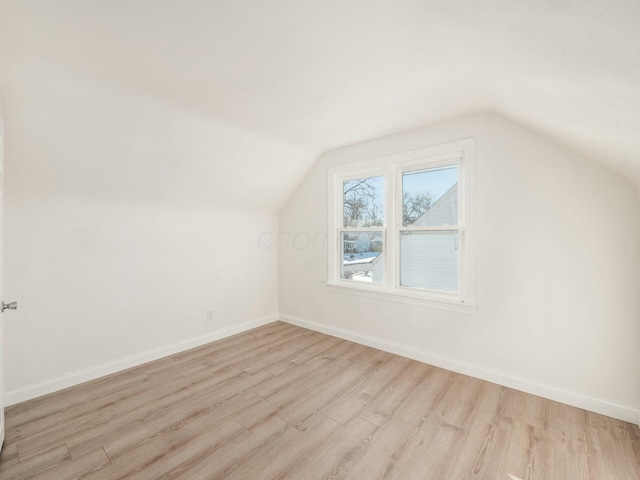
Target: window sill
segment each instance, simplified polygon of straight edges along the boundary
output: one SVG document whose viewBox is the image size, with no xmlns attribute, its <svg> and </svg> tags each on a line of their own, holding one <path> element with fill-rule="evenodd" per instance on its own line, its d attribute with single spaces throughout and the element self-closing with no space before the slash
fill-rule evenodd
<svg viewBox="0 0 640 480">
<path fill-rule="evenodd" d="M 356 285 L 341 283 L 333 283 L 329 282 L 327 286 L 328 291 L 338 293 L 362 296 L 382 300 L 420 306 L 468 314 L 473 314 L 477 313 L 477 304 L 464 303 L 457 299 L 440 296 L 436 294 L 422 294 L 419 292 L 405 292 L 386 289 L 382 286 Z"/>
</svg>

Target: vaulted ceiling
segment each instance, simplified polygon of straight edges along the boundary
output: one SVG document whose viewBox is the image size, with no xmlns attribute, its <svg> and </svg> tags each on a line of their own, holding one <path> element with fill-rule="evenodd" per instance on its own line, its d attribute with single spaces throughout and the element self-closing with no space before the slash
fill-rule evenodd
<svg viewBox="0 0 640 480">
<path fill-rule="evenodd" d="M 541 132 L 635 179 L 640 182 L 640 4 L 637 0 L 539 0 L 530 2 L 457 0 L 266 0 L 135 0 L 0 0 L 0 111 L 18 124 L 40 122 L 39 135 L 81 132 L 92 139 L 122 146 L 108 148 L 100 164 L 117 162 L 124 145 L 136 152 L 153 151 L 159 170 L 147 183 L 166 181 L 175 173 L 187 193 L 215 185 L 221 195 L 233 195 L 233 185 L 243 183 L 255 202 L 277 210 L 320 151 L 479 111 L 494 111 Z M 149 165 L 130 157 L 124 171 L 131 179 L 147 171 Z M 139 181 L 132 180 L 121 188 L 146 192 Z M 179 171 L 193 169 L 192 176 Z M 238 165 L 245 177 L 236 174 Z"/>
</svg>

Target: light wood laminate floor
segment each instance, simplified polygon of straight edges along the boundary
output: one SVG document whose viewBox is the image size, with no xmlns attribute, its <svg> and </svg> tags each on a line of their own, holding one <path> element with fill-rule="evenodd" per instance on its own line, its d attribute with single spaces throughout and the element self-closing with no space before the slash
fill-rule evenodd
<svg viewBox="0 0 640 480">
<path fill-rule="evenodd" d="M 248 479 L 337 479 L 360 480 L 389 479 L 603 479 L 640 479 L 640 431 L 636 426 L 291 325 L 279 322 L 8 408 L 6 412 L 6 441 L 0 459 L 0 479 Z"/>
</svg>

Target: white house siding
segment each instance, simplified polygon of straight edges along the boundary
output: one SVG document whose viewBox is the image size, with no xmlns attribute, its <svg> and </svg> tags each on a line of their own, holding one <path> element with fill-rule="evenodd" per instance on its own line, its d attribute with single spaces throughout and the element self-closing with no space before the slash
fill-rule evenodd
<svg viewBox="0 0 640 480">
<path fill-rule="evenodd" d="M 372 262 L 372 274 L 374 282 L 382 282 L 383 278 L 384 262 L 384 253 L 382 253 Z"/>
<path fill-rule="evenodd" d="M 400 271 L 401 276 L 400 280 L 402 286 L 416 287 L 446 291 L 458 291 L 458 259 L 457 236 L 456 232 L 444 234 L 438 233 L 417 233 L 402 235 L 400 245 L 401 266 Z"/>
<path fill-rule="evenodd" d="M 456 225 L 458 221 L 458 184 L 456 183 L 446 192 L 422 215 L 413 223 L 413 226 L 431 226 Z"/>
<path fill-rule="evenodd" d="M 400 250 L 401 257 L 400 280 L 402 286 L 416 287 L 451 292 L 458 290 L 458 238 L 455 232 L 442 233 L 438 232 L 430 233 L 415 233 L 401 235 Z M 457 224 L 458 210 L 458 189 L 456 183 L 446 192 L 422 215 L 414 222 L 413 226 L 432 226 L 453 225 Z"/>
</svg>

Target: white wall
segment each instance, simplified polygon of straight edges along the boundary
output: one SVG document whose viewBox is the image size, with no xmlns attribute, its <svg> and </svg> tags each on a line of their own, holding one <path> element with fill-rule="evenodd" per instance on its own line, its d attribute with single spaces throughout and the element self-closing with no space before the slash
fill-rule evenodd
<svg viewBox="0 0 640 480">
<path fill-rule="evenodd" d="M 14 59 L 0 77 L 0 110 L 5 122 L 5 299 L 18 300 L 20 309 L 5 315 L 6 361 L 5 393 L 10 404 L 197 344 L 196 336 L 204 343 L 247 327 L 250 322 L 275 320 L 277 312 L 277 252 L 259 247 L 260 234 L 278 229 L 278 212 L 315 156 L 304 150 L 181 107 L 78 71 L 42 57 L 36 60 Z M 206 321 L 206 309 L 214 309 L 215 321 Z"/>
<path fill-rule="evenodd" d="M 331 151 L 322 156 L 280 214 L 281 234 L 301 238 L 327 230 L 327 167 L 400 152 L 468 137 L 476 138 L 476 270 L 477 312 L 471 315 L 327 291 L 326 243 L 316 243 L 280 249 L 280 317 L 342 335 L 373 341 L 377 345 L 408 347 L 420 358 L 433 358 L 448 367 L 635 421 L 640 398 L 640 348 L 640 319 L 639 203 L 637 190 L 626 180 L 603 167 L 499 116 L 479 115 Z"/>
<path fill-rule="evenodd" d="M 5 316 L 6 334 L 6 389 L 12 401 L 31 396 L 30 392 L 20 393 L 14 400 L 12 392 L 130 356 L 268 317 L 273 321 L 277 310 L 277 252 L 258 248 L 258 240 L 261 232 L 277 230 L 277 217 L 252 214 L 166 208 L 144 205 L 46 199 L 15 202 L 9 197 L 6 203 L 6 285 L 5 298 L 19 299 L 19 310 Z M 210 308 L 214 310 L 214 321 L 207 321 L 205 311 Z M 34 393 L 44 393 L 39 386 Z"/>
</svg>

